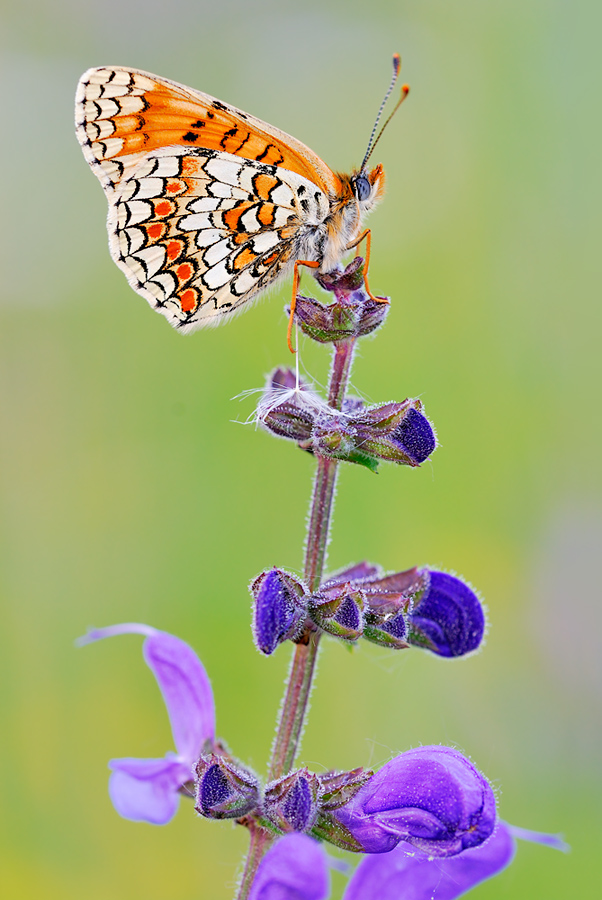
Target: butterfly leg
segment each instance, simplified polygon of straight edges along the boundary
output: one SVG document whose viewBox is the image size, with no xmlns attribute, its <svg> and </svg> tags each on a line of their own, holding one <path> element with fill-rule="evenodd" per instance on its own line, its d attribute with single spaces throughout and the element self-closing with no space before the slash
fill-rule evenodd
<svg viewBox="0 0 602 900">
<path fill-rule="evenodd" d="M 294 265 L 294 270 L 292 296 L 290 308 L 290 314 L 287 335 L 287 340 L 289 349 L 292 353 L 296 352 L 292 345 L 292 330 L 300 277 L 298 267 L 302 265 L 311 268 L 320 268 L 320 263 L 316 261 L 297 260 Z"/>
<path fill-rule="evenodd" d="M 366 291 L 372 300 L 376 302 L 389 304 L 390 302 L 388 298 L 373 295 L 369 287 L 367 276 L 369 265 L 371 249 L 371 229 L 366 229 L 358 238 L 346 247 L 346 251 L 358 246 L 366 238 L 366 253 L 364 265 L 364 284 Z"/>
</svg>

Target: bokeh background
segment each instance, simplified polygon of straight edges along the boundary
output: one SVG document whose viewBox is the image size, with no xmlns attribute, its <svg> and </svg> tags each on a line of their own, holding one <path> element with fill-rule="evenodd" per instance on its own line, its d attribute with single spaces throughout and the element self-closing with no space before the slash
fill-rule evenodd
<svg viewBox="0 0 602 900">
<path fill-rule="evenodd" d="M 241 828 L 198 820 L 185 803 L 170 826 L 156 828 L 119 819 L 108 800 L 106 762 L 112 755 L 162 756 L 173 744 L 154 679 L 142 662 L 139 637 L 125 637 L 78 650 L 72 642 L 89 627 L 130 620 L 147 622 L 187 639 L 201 655 L 216 688 L 219 731 L 240 757 L 264 773 L 289 654 L 285 645 L 270 659 L 260 658 L 250 642 L 248 581 L 267 565 L 299 570 L 313 466 L 310 457 L 242 423 L 254 403 L 231 398 L 260 385 L 270 367 L 291 361 L 285 343 L 287 285 L 228 326 L 182 338 L 132 292 L 107 253 L 104 197 L 74 138 L 72 104 L 77 78 L 88 66 L 115 63 L 146 69 L 200 88 L 272 122 L 306 142 L 336 170 L 359 164 L 389 74 L 391 53 L 399 50 L 413 92 L 377 149 L 388 175 L 387 199 L 373 217 L 372 286 L 394 299 L 386 329 L 362 346 L 353 374 L 354 389 L 374 402 L 420 395 L 439 433 L 440 449 L 422 469 L 383 468 L 378 476 L 348 466 L 341 474 L 329 562 L 332 569 L 366 557 L 394 570 L 424 563 L 460 572 L 479 588 L 489 607 L 490 633 L 484 652 L 465 661 L 442 661 L 415 650 L 396 655 L 367 645 L 354 652 L 325 641 L 301 759 L 314 769 L 380 764 L 402 749 L 433 741 L 453 744 L 471 756 L 498 787 L 503 818 L 528 828 L 563 832 L 573 848 L 569 857 L 524 843 L 511 869 L 473 892 L 474 898 L 600 897 L 602 673 L 599 557 L 602 545 L 599 394 L 600 328 L 600 3 L 562 0 L 383 0 L 334 2 L 159 0 L 4 0 L 1 13 L 2 209 L 0 334 L 2 483 L 0 681 L 2 701 L 2 896 L 17 900 L 189 900 L 230 898 L 247 837 Z M 328 351 L 301 341 L 301 361 L 318 385 L 326 379 Z M 344 880 L 336 873 L 333 897 L 340 897 Z"/>
</svg>

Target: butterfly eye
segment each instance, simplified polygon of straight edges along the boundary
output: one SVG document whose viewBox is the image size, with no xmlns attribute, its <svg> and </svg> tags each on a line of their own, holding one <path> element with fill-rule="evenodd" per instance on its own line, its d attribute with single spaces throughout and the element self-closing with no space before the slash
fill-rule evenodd
<svg viewBox="0 0 602 900">
<path fill-rule="evenodd" d="M 354 179 L 354 190 L 356 197 L 359 201 L 364 201 L 368 199 L 371 191 L 371 186 L 367 177 L 360 174 Z"/>
</svg>

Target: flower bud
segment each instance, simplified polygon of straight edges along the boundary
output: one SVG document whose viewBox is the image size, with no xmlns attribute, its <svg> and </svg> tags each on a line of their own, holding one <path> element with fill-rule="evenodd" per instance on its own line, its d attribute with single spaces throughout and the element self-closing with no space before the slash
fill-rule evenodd
<svg viewBox="0 0 602 900">
<path fill-rule="evenodd" d="M 271 655 L 279 644 L 288 639 L 294 637 L 305 619 L 304 585 L 292 576 L 282 570 L 275 568 L 259 575 L 250 585 L 250 591 L 254 599 L 253 618 L 253 631 L 255 644 L 260 651 L 266 655 Z"/>
<path fill-rule="evenodd" d="M 440 571 L 425 569 L 421 571 L 425 580 L 422 590 L 418 591 L 408 618 L 408 639 L 410 643 L 427 649 L 443 657 L 457 657 L 477 649 L 483 638 L 485 627 L 485 615 L 478 596 L 466 583 L 457 577 Z"/>
<path fill-rule="evenodd" d="M 254 810 L 259 805 L 259 782 L 254 774 L 235 765 L 224 757 L 213 754 L 200 756 L 196 767 L 197 785 L 195 809 L 200 815 L 214 819 L 238 818 Z"/>
<path fill-rule="evenodd" d="M 365 602 L 365 623 L 362 637 L 370 641 L 392 649 L 404 649 L 408 647 L 407 636 L 407 612 L 411 607 L 414 595 L 426 586 L 425 577 L 415 568 L 399 573 L 382 576 L 378 567 L 365 563 L 361 563 L 331 577 L 322 586 L 320 594 L 335 593 L 347 584 L 360 591 Z"/>
<path fill-rule="evenodd" d="M 315 822 L 318 810 L 318 803 L 321 792 L 320 782 L 317 776 L 305 768 L 294 772 L 268 785 L 265 791 L 263 809 L 265 815 L 283 832 L 297 831 L 302 832 L 309 830 Z"/>
<path fill-rule="evenodd" d="M 320 776 L 320 782 L 322 789 L 322 795 L 320 801 L 320 811 L 325 812 L 330 812 L 343 806 L 349 802 L 366 782 L 375 774 L 372 770 L 366 770 L 362 766 L 353 770 L 342 772 L 331 772 Z"/>
<path fill-rule="evenodd" d="M 336 300 L 328 305 L 320 303 L 314 299 L 301 296 L 297 297 L 295 311 L 296 320 L 304 333 L 314 340 L 324 343 L 356 338 L 370 333 L 382 324 L 386 317 L 389 307 L 388 302 L 379 302 L 371 298 L 366 291 L 364 283 L 364 260 L 357 256 L 347 267 L 344 272 L 336 272 L 318 276 L 318 281 L 325 290 L 334 292 Z"/>
<path fill-rule="evenodd" d="M 376 615 L 385 620 L 392 615 L 396 615 L 399 611 L 406 613 L 410 611 L 412 604 L 417 593 L 425 589 L 427 582 L 427 575 L 415 568 L 383 576 L 367 578 L 361 582 L 361 589 L 364 591 L 371 615 Z"/>
<path fill-rule="evenodd" d="M 407 627 L 406 618 L 403 612 L 399 612 L 382 621 L 377 620 L 371 621 L 367 615 L 367 622 L 364 628 L 363 637 L 372 642 L 391 649 L 405 649 L 409 647 L 407 640 Z"/>
<path fill-rule="evenodd" d="M 471 762 L 456 750 L 440 746 L 425 746 L 402 753 L 384 766 L 360 789 L 347 805 L 329 814 L 341 828 L 338 845 L 351 850 L 353 842 L 359 844 L 362 851 L 369 853 L 387 853 L 403 840 L 431 856 L 448 857 L 481 844 L 492 834 L 496 823 L 496 807 L 494 794 L 488 781 Z M 322 831 L 322 818 L 317 825 Z"/>
<path fill-rule="evenodd" d="M 364 452 L 374 457 L 416 467 L 426 460 L 436 448 L 436 437 L 431 424 L 422 411 L 422 403 L 417 400 L 407 400 L 402 403 L 391 403 L 365 410 L 351 418 L 357 434 L 358 446 Z"/>
<path fill-rule="evenodd" d="M 312 432 L 312 436 L 307 448 L 320 455 L 362 465 L 375 472 L 379 462 L 364 450 L 352 417 L 333 410 L 328 410 L 316 416 Z"/>
<path fill-rule="evenodd" d="M 273 434 L 299 442 L 310 440 L 315 416 L 315 408 L 327 405 L 310 391 L 302 381 L 298 383 L 294 372 L 289 369 L 278 368 L 268 376 L 265 390 L 255 412 L 256 421 Z"/>
<path fill-rule="evenodd" d="M 351 641 L 357 640 L 363 633 L 365 600 L 361 591 L 351 589 L 349 585 L 344 585 L 322 591 L 312 596 L 308 604 L 308 616 L 320 629 L 334 636 Z"/>
</svg>

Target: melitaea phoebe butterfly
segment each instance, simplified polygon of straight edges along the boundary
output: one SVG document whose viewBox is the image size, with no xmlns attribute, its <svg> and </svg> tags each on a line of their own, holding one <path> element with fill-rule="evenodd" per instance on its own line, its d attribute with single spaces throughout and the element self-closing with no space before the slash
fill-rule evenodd
<svg viewBox="0 0 602 900">
<path fill-rule="evenodd" d="M 336 269 L 345 253 L 363 240 L 362 220 L 384 193 L 384 172 L 381 164 L 369 171 L 365 166 L 386 124 L 374 140 L 381 113 L 397 79 L 401 61 L 395 55 L 393 78 L 379 111 L 362 165 L 349 175 L 335 173 L 304 144 L 276 128 L 206 94 L 148 73 L 123 67 L 101 67 L 88 70 L 79 81 L 76 97 L 76 132 L 85 157 L 104 188 L 109 203 L 108 228 L 111 254 L 133 288 L 184 334 L 221 321 L 241 309 L 292 268 L 294 272 L 292 320 L 298 284 L 298 265 L 307 265 L 323 274 Z M 405 84 L 393 115 L 409 90 Z"/>
</svg>

